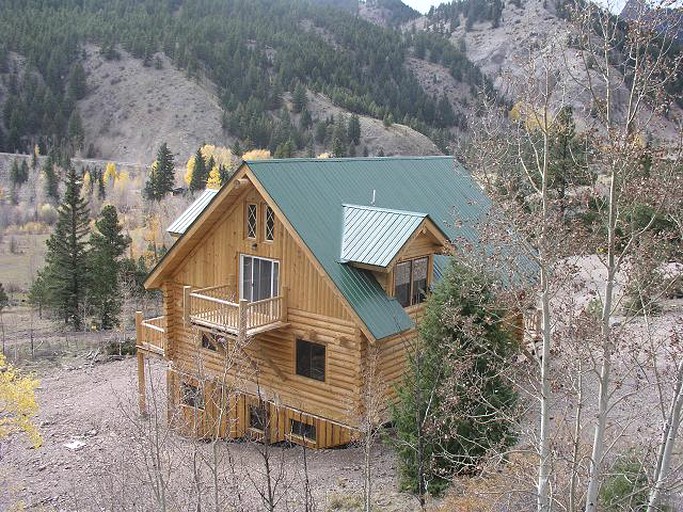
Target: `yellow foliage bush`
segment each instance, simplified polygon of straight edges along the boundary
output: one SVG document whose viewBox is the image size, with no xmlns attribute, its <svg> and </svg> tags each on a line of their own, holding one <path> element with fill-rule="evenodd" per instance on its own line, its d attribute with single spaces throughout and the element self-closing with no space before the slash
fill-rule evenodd
<svg viewBox="0 0 683 512">
<path fill-rule="evenodd" d="M 214 189 L 218 189 L 221 187 L 222 183 L 219 170 L 217 166 L 214 166 L 211 170 L 208 177 L 207 184 L 207 188 Z"/>
<path fill-rule="evenodd" d="M 270 159 L 271 155 L 270 151 L 266 149 L 253 149 L 243 154 L 242 157 L 243 160 L 253 160 Z"/>
<path fill-rule="evenodd" d="M 185 182 L 187 186 L 189 186 L 191 182 L 195 167 L 195 155 L 192 155 L 188 160 L 186 166 L 186 172 L 184 176 L 184 182 Z"/>
<path fill-rule="evenodd" d="M 31 376 L 23 374 L 6 360 L 4 355 L 0 353 L 0 440 L 21 432 L 26 435 L 34 447 L 40 447 L 43 441 L 37 428 L 32 420 L 39 410 L 35 396 L 35 391 L 40 382 Z"/>
</svg>

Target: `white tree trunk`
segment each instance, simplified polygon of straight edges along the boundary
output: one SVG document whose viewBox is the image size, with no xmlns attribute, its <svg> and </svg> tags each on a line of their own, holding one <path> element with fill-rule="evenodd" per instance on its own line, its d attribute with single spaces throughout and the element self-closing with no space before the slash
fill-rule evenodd
<svg viewBox="0 0 683 512">
<path fill-rule="evenodd" d="M 662 435 L 662 439 L 658 456 L 656 471 L 654 477 L 654 485 L 651 491 L 648 504 L 647 512 L 655 512 L 660 510 L 659 505 L 666 484 L 669 478 L 669 474 L 671 463 L 671 459 L 673 450 L 681 423 L 681 411 L 683 407 L 683 360 L 679 364 L 676 381 L 676 386 L 672 398 L 670 410 L 666 420 L 665 428 Z"/>
</svg>

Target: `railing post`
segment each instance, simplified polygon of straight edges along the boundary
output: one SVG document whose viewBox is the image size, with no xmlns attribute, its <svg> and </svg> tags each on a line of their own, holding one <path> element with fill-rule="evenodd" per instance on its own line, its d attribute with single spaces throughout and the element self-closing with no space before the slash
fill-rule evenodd
<svg viewBox="0 0 683 512">
<path fill-rule="evenodd" d="M 246 343 L 246 336 L 248 328 L 247 322 L 248 322 L 249 301 L 245 299 L 240 299 L 238 305 L 238 316 L 239 320 L 238 333 L 238 340 L 242 343 Z"/>
<path fill-rule="evenodd" d="M 183 286 L 183 321 L 185 326 L 189 325 L 190 321 L 191 307 L 191 298 L 190 294 L 192 290 L 192 286 Z"/>
</svg>

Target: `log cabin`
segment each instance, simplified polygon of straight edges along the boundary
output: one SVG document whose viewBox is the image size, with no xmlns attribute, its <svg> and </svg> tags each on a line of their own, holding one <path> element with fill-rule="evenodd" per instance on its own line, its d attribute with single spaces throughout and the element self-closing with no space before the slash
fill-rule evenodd
<svg viewBox="0 0 683 512">
<path fill-rule="evenodd" d="M 467 171 L 451 157 L 376 158 L 259 160 L 243 162 L 228 182 L 216 191 L 206 190 L 168 229 L 178 239 L 146 279 L 145 287 L 163 292 L 163 316 L 147 319 L 136 317 L 140 406 L 145 411 L 145 360 L 154 355 L 167 360 L 168 416 L 182 431 L 194 436 L 236 438 L 251 436 L 274 442 L 287 440 L 319 449 L 344 445 L 357 438 L 362 415 L 369 414 L 366 397 L 379 394 L 379 404 L 389 404 L 404 370 L 407 351 L 428 292 L 443 267 L 445 256 L 456 240 L 478 241 L 476 225 L 489 209 L 491 203 Z M 386 408 L 371 413 L 385 420 Z"/>
</svg>

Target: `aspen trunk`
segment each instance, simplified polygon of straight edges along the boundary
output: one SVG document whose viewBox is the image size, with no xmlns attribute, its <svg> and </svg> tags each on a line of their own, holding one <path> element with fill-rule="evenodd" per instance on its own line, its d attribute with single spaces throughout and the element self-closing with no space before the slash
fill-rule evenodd
<svg viewBox="0 0 683 512">
<path fill-rule="evenodd" d="M 672 453 L 681 423 L 681 411 L 683 407 L 683 361 L 680 361 L 677 374 L 676 385 L 672 399 L 669 414 L 667 415 L 665 428 L 662 435 L 662 439 L 659 451 L 656 471 L 654 477 L 655 484 L 651 491 L 647 508 L 647 512 L 655 512 L 660 510 L 659 505 L 665 485 L 669 477 Z"/>
</svg>

